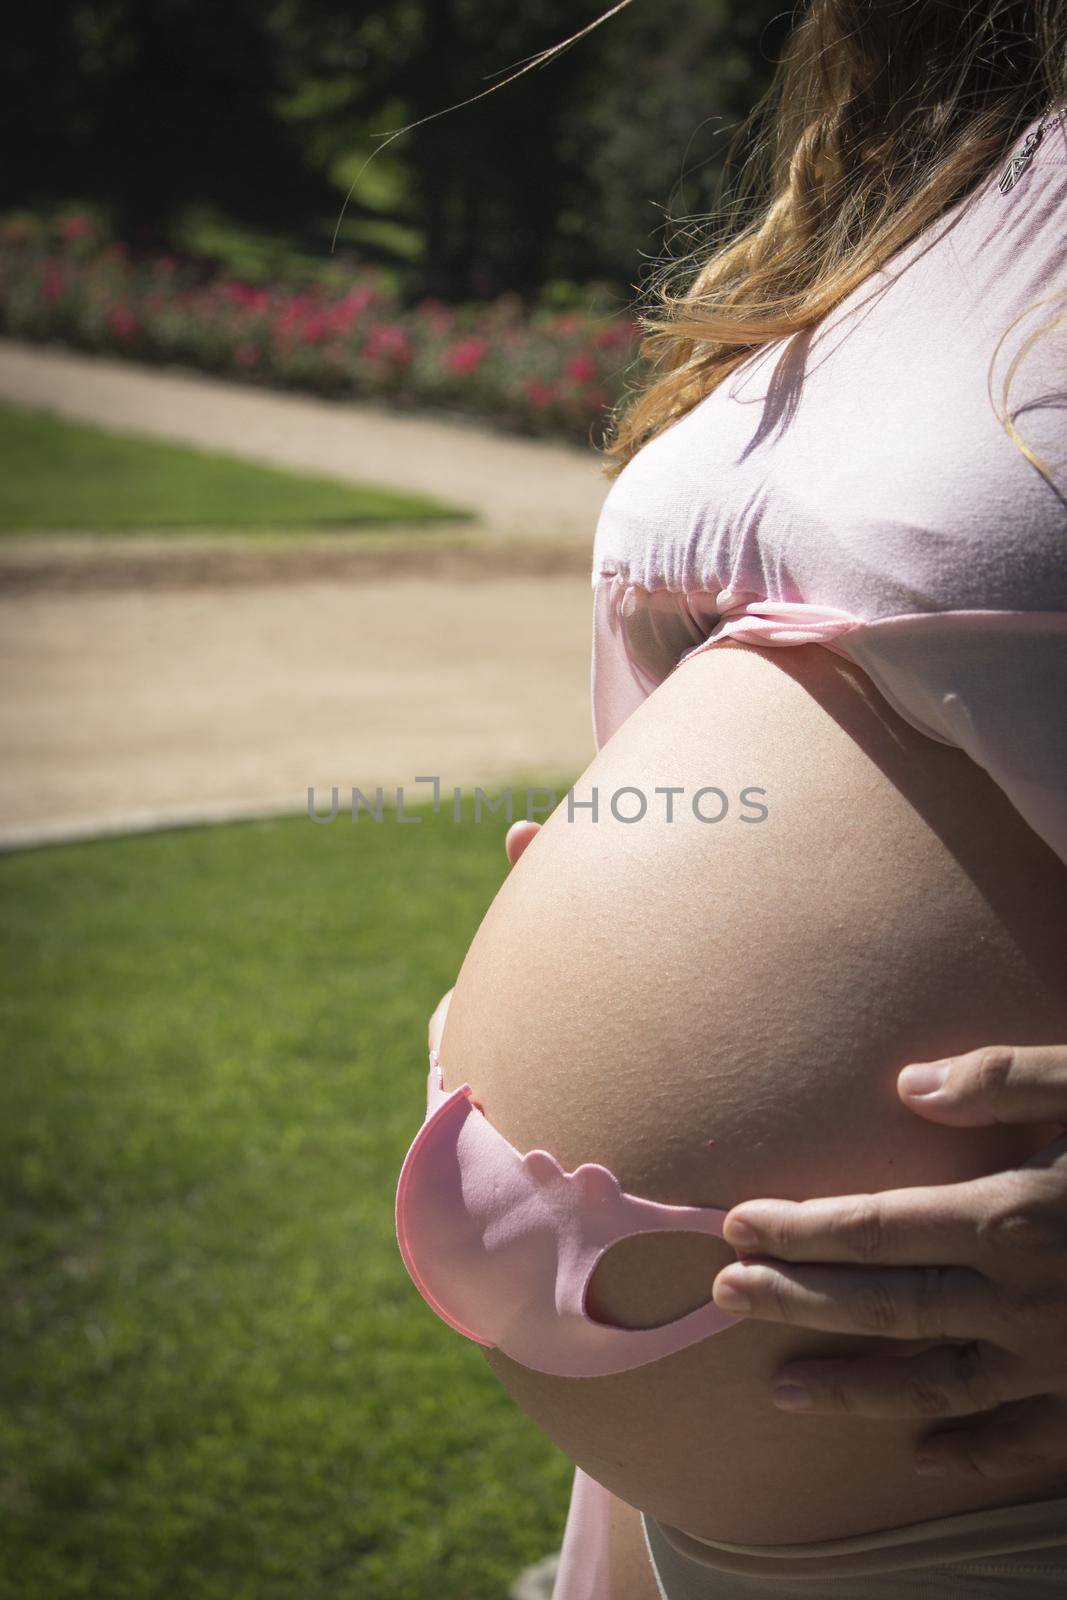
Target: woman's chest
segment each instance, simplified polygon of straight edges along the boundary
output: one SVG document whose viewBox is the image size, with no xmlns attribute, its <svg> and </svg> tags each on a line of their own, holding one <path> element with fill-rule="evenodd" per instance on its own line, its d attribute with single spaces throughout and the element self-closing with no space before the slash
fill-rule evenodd
<svg viewBox="0 0 1067 1600">
<path fill-rule="evenodd" d="M 1067 602 L 1067 506 L 1021 453 L 1003 425 L 999 391 L 1011 359 L 1036 323 L 1024 321 L 998 352 L 998 338 L 1013 306 L 994 312 L 944 273 L 931 279 L 929 266 L 914 282 L 906 274 L 867 286 L 821 326 L 759 350 L 691 411 L 639 451 L 615 482 L 603 506 L 594 542 L 594 576 L 619 574 L 646 591 L 745 593 L 770 600 L 836 606 L 865 620 L 927 609 L 1033 609 Z M 1053 342 L 1035 348 L 1013 379 L 1011 396 L 1022 435 L 1041 456 L 1062 456 L 1063 426 L 1056 361 L 1063 353 Z"/>
</svg>

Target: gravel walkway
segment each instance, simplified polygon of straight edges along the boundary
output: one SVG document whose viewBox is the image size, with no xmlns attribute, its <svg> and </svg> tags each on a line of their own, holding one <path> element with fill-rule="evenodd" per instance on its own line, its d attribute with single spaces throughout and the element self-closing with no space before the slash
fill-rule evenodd
<svg viewBox="0 0 1067 1600">
<path fill-rule="evenodd" d="M 0 665 L 6 690 L 0 702 L 0 845 L 9 847 L 155 826 L 305 810 L 309 784 L 326 810 L 331 786 L 339 786 L 342 808 L 352 786 L 430 796 L 414 778 L 437 774 L 444 790 L 528 774 L 579 775 L 593 754 L 589 696 L 590 594 L 581 579 L 497 579 L 445 587 L 418 579 L 341 584 L 312 582 L 242 586 L 25 594 L 0 598 Z"/>
<path fill-rule="evenodd" d="M 331 786 L 340 787 L 342 808 L 351 787 L 427 793 L 413 778 L 437 773 L 444 789 L 545 774 L 575 778 L 593 755 L 589 692 L 591 538 L 607 485 L 592 451 L 496 435 L 469 425 L 262 392 L 195 376 L 0 341 L 0 398 L 111 426 L 309 470 L 428 493 L 471 508 L 482 521 L 444 535 L 398 529 L 385 538 L 334 536 L 303 539 L 53 537 L 4 540 L 0 546 L 0 750 L 0 849 L 234 817 L 305 811 L 309 785 L 327 805 Z"/>
<path fill-rule="evenodd" d="M 492 432 L 468 420 L 389 412 L 364 404 L 324 401 L 202 376 L 182 369 L 156 369 L 60 349 L 0 340 L 0 400 L 49 410 L 71 418 L 352 481 L 436 496 L 479 516 L 488 534 L 519 538 L 567 540 L 587 549 L 608 484 L 592 449 Z"/>
</svg>

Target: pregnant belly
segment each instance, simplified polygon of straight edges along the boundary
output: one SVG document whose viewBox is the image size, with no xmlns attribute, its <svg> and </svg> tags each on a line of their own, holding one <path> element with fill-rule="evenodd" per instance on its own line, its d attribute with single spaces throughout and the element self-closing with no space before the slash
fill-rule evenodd
<svg viewBox="0 0 1067 1600">
<path fill-rule="evenodd" d="M 578 803 L 598 795 L 599 813 L 560 805 L 504 882 L 462 964 L 440 1046 L 447 1084 L 465 1080 L 488 1118 L 520 1152 L 545 1147 L 567 1168 L 600 1161 L 633 1193 L 667 1203 L 727 1207 L 758 1195 L 797 1199 L 960 1180 L 1012 1165 L 1055 1134 L 1053 1127 L 945 1130 L 909 1114 L 894 1091 L 900 1066 L 991 1043 L 1050 1043 L 1067 1039 L 1067 872 L 982 771 L 960 752 L 924 738 L 892 712 L 860 671 L 817 645 L 767 651 L 726 643 L 686 662 L 622 725 L 574 787 Z M 630 1505 L 697 1535 L 755 1544 L 838 1537 L 1052 1492 L 1043 1478 L 1004 1485 L 917 1480 L 910 1461 L 918 1423 L 783 1415 L 768 1400 L 768 1379 L 786 1358 L 896 1348 L 890 1342 L 744 1322 L 654 1364 L 594 1380 L 533 1373 L 493 1349 L 485 1358 L 517 1403 L 566 1455 Z M 598 1319 L 633 1328 L 667 1322 L 709 1300 L 713 1277 L 734 1253 L 710 1237 L 665 1233 L 620 1242 L 601 1260 L 589 1305 Z M 713 785 L 728 801 L 721 821 L 700 821 L 691 801 Z M 704 818 L 720 815 L 723 800 L 706 793 L 697 806 Z"/>
</svg>

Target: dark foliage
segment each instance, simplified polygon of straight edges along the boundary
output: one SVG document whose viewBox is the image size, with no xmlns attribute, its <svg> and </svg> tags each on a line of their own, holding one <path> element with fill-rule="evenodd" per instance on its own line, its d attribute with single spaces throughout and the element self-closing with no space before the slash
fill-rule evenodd
<svg viewBox="0 0 1067 1600">
<path fill-rule="evenodd" d="M 0 116 L 5 121 L 0 208 L 76 200 L 107 206 L 114 231 L 136 246 L 166 247 L 187 208 L 208 205 L 236 223 L 286 236 L 303 249 L 326 254 L 344 194 L 335 173 L 339 156 L 375 150 L 373 132 L 432 117 L 389 146 L 404 178 L 384 220 L 412 229 L 421 245 L 410 291 L 451 300 L 533 293 L 551 281 L 607 280 L 625 290 L 647 256 L 662 249 L 664 217 L 706 209 L 729 132 L 764 87 L 792 16 L 767 0 L 640 0 L 548 63 L 476 103 L 435 116 L 487 88 L 519 64 L 593 20 L 605 6 L 563 0 L 364 0 L 359 6 L 324 0 L 40 0 L 22 11 L 0 54 Z M 347 217 L 377 216 L 357 189 Z M 311 87 L 313 112 L 294 117 L 293 99 Z M 376 245 L 364 255 L 388 263 L 389 245 Z"/>
</svg>

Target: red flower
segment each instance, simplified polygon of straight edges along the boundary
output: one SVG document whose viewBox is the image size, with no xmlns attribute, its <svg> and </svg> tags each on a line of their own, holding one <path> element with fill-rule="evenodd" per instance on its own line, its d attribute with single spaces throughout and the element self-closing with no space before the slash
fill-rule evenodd
<svg viewBox="0 0 1067 1600">
<path fill-rule="evenodd" d="M 60 224 L 58 231 L 61 239 L 69 243 L 76 242 L 90 235 L 93 231 L 92 221 L 86 215 L 81 214 L 65 218 Z"/>
<path fill-rule="evenodd" d="M 328 318 L 331 331 L 337 334 L 344 335 L 351 331 L 357 322 L 366 302 L 354 293 L 344 297 L 335 303 L 325 314 Z"/>
<path fill-rule="evenodd" d="M 600 349 L 607 349 L 617 345 L 627 345 L 636 336 L 637 330 L 633 323 L 620 321 L 604 327 L 596 334 L 595 341 L 596 347 Z"/>
<path fill-rule="evenodd" d="M 532 379 L 526 381 L 524 386 L 527 396 L 536 409 L 544 410 L 556 400 L 556 392 L 553 386 Z"/>
<path fill-rule="evenodd" d="M 249 311 L 256 312 L 264 310 L 268 303 L 269 297 L 266 291 L 239 281 L 232 281 L 220 286 L 220 293 L 231 302 Z"/>
<path fill-rule="evenodd" d="M 54 302 L 61 298 L 64 286 L 62 274 L 49 262 L 45 267 L 42 276 L 42 295 L 49 302 Z"/>
<path fill-rule="evenodd" d="M 408 363 L 413 356 L 410 338 L 406 330 L 398 325 L 382 324 L 372 329 L 364 347 L 364 355 L 375 360 L 391 361 L 399 365 Z"/>
<path fill-rule="evenodd" d="M 491 349 L 489 341 L 483 338 L 471 337 L 453 346 L 446 354 L 445 361 L 450 371 L 461 376 L 469 375 L 475 372 Z"/>
<path fill-rule="evenodd" d="M 135 337 L 138 330 L 138 322 L 132 308 L 125 304 L 120 304 L 113 307 L 109 312 L 107 318 L 107 325 L 110 331 L 119 339 L 127 341 Z"/>
<path fill-rule="evenodd" d="M 339 307 L 354 315 L 358 315 L 372 305 L 375 301 L 376 297 L 374 289 L 366 284 L 348 291 L 339 303 Z"/>
<path fill-rule="evenodd" d="M 442 302 L 434 298 L 425 298 L 417 303 L 415 309 L 421 320 L 433 331 L 439 333 L 446 333 L 454 327 L 456 319 L 455 314 Z"/>
<path fill-rule="evenodd" d="M 565 371 L 567 376 L 581 383 L 591 382 L 596 375 L 596 366 L 591 357 L 583 352 L 572 357 L 567 363 Z"/>
<path fill-rule="evenodd" d="M 306 316 L 300 328 L 300 332 L 304 342 L 312 344 L 322 342 L 331 331 L 329 318 L 324 312 L 316 311 Z"/>
</svg>

